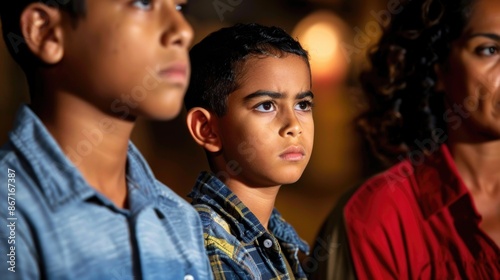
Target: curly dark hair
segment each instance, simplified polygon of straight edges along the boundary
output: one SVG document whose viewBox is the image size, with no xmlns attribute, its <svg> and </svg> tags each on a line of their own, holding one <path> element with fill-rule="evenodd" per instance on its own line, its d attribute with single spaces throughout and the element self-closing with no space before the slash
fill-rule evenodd
<svg viewBox="0 0 500 280">
<path fill-rule="evenodd" d="M 210 34 L 192 48 L 190 54 L 192 71 L 190 84 L 185 97 L 185 105 L 188 110 L 194 107 L 201 107 L 211 111 L 220 117 L 226 113 L 227 107 L 227 97 L 239 87 L 238 83 L 246 68 L 245 61 L 251 57 L 267 56 L 271 55 L 280 56 L 288 54 L 294 54 L 302 57 L 309 67 L 308 55 L 299 42 L 294 39 L 282 29 L 277 27 L 269 27 L 254 23 L 248 24 L 237 24 L 231 27 L 223 28 Z"/>
<path fill-rule="evenodd" d="M 0 2 L 0 18 L 2 22 L 2 32 L 5 43 L 11 55 L 20 66 L 29 78 L 35 68 L 41 65 L 39 60 L 33 55 L 24 42 L 20 24 L 20 18 L 22 13 L 31 3 L 42 2 L 49 6 L 57 7 L 64 11 L 68 12 L 75 19 L 85 14 L 85 8 L 86 0 L 53 0 L 49 1 L 31 0 L 5 0 Z"/>
<path fill-rule="evenodd" d="M 446 124 L 443 119 L 444 107 L 443 93 L 434 89 L 437 79 L 435 68 L 436 64 L 445 66 L 449 56 L 452 42 L 460 37 L 471 16 L 474 0 L 407 0 L 401 13 L 394 15 L 389 25 L 385 30 L 378 44 L 369 54 L 371 69 L 364 71 L 360 76 L 363 89 L 366 95 L 369 109 L 358 117 L 358 124 L 370 143 L 375 153 L 384 163 L 392 164 L 413 150 L 422 150 L 426 154 L 426 149 L 416 145 L 416 141 L 427 139 L 440 143 L 434 132 L 438 129 L 446 132 Z"/>
</svg>

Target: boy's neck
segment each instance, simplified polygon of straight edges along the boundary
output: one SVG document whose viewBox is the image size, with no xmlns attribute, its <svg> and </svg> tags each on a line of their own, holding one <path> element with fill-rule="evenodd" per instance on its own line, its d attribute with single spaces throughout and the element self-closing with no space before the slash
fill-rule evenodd
<svg viewBox="0 0 500 280">
<path fill-rule="evenodd" d="M 275 203 L 276 199 L 280 186 L 268 187 L 256 187 L 250 186 L 238 180 L 233 178 L 228 178 L 224 182 L 231 190 L 250 210 L 257 218 L 267 231 L 269 222 Z"/>
<path fill-rule="evenodd" d="M 87 183 L 112 201 L 119 207 L 127 207 L 126 164 L 129 138 L 134 125 L 134 121 L 124 120 L 104 113 L 90 103 L 69 93 L 59 93 L 51 97 L 45 94 L 43 102 L 37 102 L 31 106 L 66 155 L 81 173 Z"/>
</svg>

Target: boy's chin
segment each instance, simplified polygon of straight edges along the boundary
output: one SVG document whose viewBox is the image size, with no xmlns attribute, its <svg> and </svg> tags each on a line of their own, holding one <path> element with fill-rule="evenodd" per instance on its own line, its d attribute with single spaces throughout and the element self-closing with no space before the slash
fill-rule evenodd
<svg viewBox="0 0 500 280">
<path fill-rule="evenodd" d="M 301 177 L 294 179 L 290 179 L 282 181 L 280 185 L 288 185 L 296 183 L 300 178 Z"/>
<path fill-rule="evenodd" d="M 159 102 L 155 104 L 148 104 L 151 106 L 144 106 L 143 108 L 139 108 L 136 115 L 139 117 L 145 118 L 151 120 L 166 121 L 171 120 L 175 118 L 180 114 L 182 107 L 182 102 L 172 102 L 168 104 L 162 104 Z"/>
<path fill-rule="evenodd" d="M 266 172 L 256 172 L 256 178 L 261 178 L 254 182 L 258 185 L 259 183 L 264 186 L 276 186 L 292 184 L 297 182 L 301 177 L 303 173 L 304 169 L 296 166 L 292 168 L 288 167 L 289 168 L 274 168 L 274 172 L 270 173 L 265 171 Z"/>
<path fill-rule="evenodd" d="M 272 178 L 275 179 L 270 181 L 274 181 L 274 185 L 273 183 L 272 185 L 282 186 L 280 185 L 288 185 L 296 183 L 300 178 L 301 173 L 300 175 L 291 175 L 286 177 L 278 178 Z"/>
<path fill-rule="evenodd" d="M 168 112 L 149 112 L 139 113 L 139 117 L 141 117 L 150 120 L 164 121 L 168 121 L 174 119 L 180 114 L 181 108 L 180 106 L 178 109 L 172 110 L 168 110 Z"/>
</svg>

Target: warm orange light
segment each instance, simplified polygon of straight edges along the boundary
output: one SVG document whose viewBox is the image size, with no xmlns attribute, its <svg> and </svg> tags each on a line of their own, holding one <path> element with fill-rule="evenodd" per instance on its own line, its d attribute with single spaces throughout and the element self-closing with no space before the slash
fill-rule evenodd
<svg viewBox="0 0 500 280">
<path fill-rule="evenodd" d="M 294 30 L 293 35 L 299 40 L 302 45 L 310 53 L 310 62 L 314 80 L 325 80 L 336 81 L 344 76 L 347 66 L 346 60 L 342 53 L 340 46 L 342 41 L 344 24 L 342 20 L 333 13 L 324 11 L 319 11 L 308 16 L 299 22 Z"/>
</svg>

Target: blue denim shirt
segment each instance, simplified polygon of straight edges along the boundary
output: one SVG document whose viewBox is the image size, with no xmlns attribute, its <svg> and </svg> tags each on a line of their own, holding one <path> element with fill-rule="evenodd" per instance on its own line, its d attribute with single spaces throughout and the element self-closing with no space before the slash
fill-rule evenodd
<svg viewBox="0 0 500 280">
<path fill-rule="evenodd" d="M 190 205 L 168 188 L 156 180 L 147 164 L 133 144 L 129 144 L 127 176 L 129 184 L 129 210 L 118 208 L 108 199 L 89 186 L 79 172 L 64 154 L 38 118 L 27 106 L 23 106 L 18 114 L 14 129 L 9 136 L 9 142 L 0 149 L 0 216 L 2 223 L 0 227 L 0 278 L 5 279 L 200 279 L 211 279 L 210 267 L 204 249 L 200 219 L 195 210 Z"/>
<path fill-rule="evenodd" d="M 290 265 L 295 279 L 307 279 L 300 265 L 298 254 L 299 250 L 305 253 L 309 252 L 309 247 L 298 235 L 292 226 L 285 221 L 275 208 L 269 220 L 268 232 L 257 218 L 226 185 L 210 173 L 202 172 L 198 178 L 197 182 L 189 196 L 194 199 L 192 203 L 200 214 L 204 230 L 205 244 L 210 260 L 215 279 L 241 279 L 284 280 L 293 279 L 288 272 L 284 256 Z"/>
</svg>

